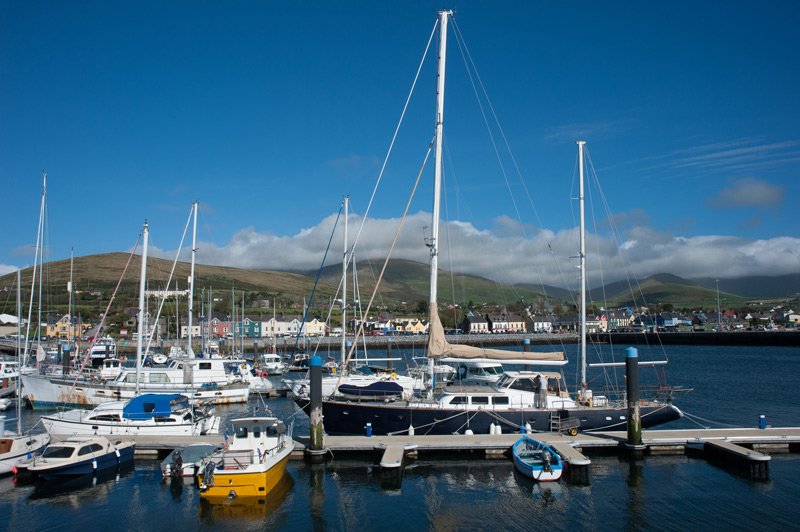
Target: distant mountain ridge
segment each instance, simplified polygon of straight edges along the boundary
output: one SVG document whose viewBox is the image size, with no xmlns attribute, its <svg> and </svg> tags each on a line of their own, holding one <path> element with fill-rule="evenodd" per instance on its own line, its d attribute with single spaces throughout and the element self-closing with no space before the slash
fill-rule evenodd
<svg viewBox="0 0 800 532">
<path fill-rule="evenodd" d="M 712 308 L 717 306 L 717 282 L 715 278 L 685 279 L 669 273 L 660 273 L 635 282 L 618 281 L 588 290 L 588 300 L 598 306 L 644 306 L 670 304 L 675 307 Z M 231 289 L 291 294 L 303 297 L 309 296 L 319 273 L 318 296 L 332 297 L 340 283 L 342 272 L 340 263 L 324 267 L 321 271 L 283 271 L 253 270 L 197 264 L 196 269 L 196 285 L 222 291 Z M 577 291 L 555 286 L 520 283 L 510 286 L 477 276 L 456 274 L 440 271 L 439 298 L 442 303 L 453 302 L 459 304 L 492 302 L 502 304 L 518 303 L 522 298 L 526 303 L 546 300 L 573 303 Z M 719 280 L 719 298 L 724 307 L 742 305 L 751 300 L 795 297 L 800 291 L 800 273 L 780 276 L 753 276 Z M 389 261 L 376 302 L 428 300 L 429 266 L 414 261 L 396 259 Z M 75 257 L 74 271 L 76 289 L 97 288 L 113 288 L 122 272 L 129 255 L 125 252 Z M 367 303 L 384 262 L 364 260 L 357 263 L 356 272 L 360 301 Z M 45 266 L 46 277 L 51 286 L 65 287 L 69 276 L 69 260 L 51 262 Z M 166 279 L 172 266 L 171 260 L 148 258 L 148 279 Z M 133 256 L 126 278 L 126 283 L 134 283 L 138 276 L 140 256 Z M 189 263 L 179 262 L 175 271 L 182 290 L 186 287 Z M 0 289 L 15 286 L 15 273 L 0 277 Z M 30 286 L 31 267 L 23 271 L 22 286 Z M 354 300 L 351 271 L 348 275 L 348 300 Z"/>
</svg>

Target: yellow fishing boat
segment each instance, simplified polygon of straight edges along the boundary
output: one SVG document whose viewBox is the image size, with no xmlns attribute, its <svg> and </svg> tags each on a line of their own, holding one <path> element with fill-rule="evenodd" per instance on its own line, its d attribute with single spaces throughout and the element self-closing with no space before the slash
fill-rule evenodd
<svg viewBox="0 0 800 532">
<path fill-rule="evenodd" d="M 225 449 L 211 455 L 203 460 L 198 477 L 201 497 L 213 503 L 240 498 L 264 498 L 283 477 L 288 459 L 294 447 L 294 442 L 286 430 L 284 423 L 273 417 L 250 417 L 232 420 L 234 432 L 229 444 Z"/>
</svg>

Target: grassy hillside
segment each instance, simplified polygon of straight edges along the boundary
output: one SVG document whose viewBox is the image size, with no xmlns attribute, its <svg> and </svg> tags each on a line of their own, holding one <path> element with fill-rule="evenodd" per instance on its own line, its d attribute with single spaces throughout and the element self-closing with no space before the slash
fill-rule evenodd
<svg viewBox="0 0 800 532">
<path fill-rule="evenodd" d="M 529 301 L 541 297 L 532 290 L 500 284 L 484 278 L 474 276 L 455 274 L 440 270 L 438 286 L 439 301 L 443 303 L 453 302 L 459 304 L 464 304 L 472 301 L 476 304 L 491 302 L 502 304 L 518 303 L 520 296 Z M 395 300 L 408 302 L 414 300 L 428 300 L 430 275 L 428 265 L 406 260 L 391 260 L 388 265 L 376 301 Z M 357 263 L 356 273 L 362 301 L 367 302 L 374 288 L 384 262 L 364 260 Z M 338 285 L 342 276 L 341 263 L 323 268 L 320 278 L 331 285 Z M 352 299 L 352 271 L 348 278 L 348 299 Z M 307 272 L 308 276 L 315 276 L 317 272 Z"/>
<path fill-rule="evenodd" d="M 195 268 L 195 284 L 198 288 L 213 286 L 222 290 L 229 289 L 233 286 L 238 290 L 266 290 L 289 293 L 310 293 L 314 281 L 307 276 L 291 273 L 203 265 L 197 264 Z M 129 257 L 127 253 L 108 253 L 74 258 L 73 285 L 76 290 L 97 290 L 115 286 L 123 272 Z M 70 260 L 63 260 L 44 264 L 43 272 L 45 284 L 65 290 L 70 277 Z M 172 266 L 172 261 L 149 257 L 147 263 L 147 277 L 152 289 L 167 282 Z M 131 258 L 123 283 L 126 285 L 138 283 L 141 266 L 141 257 L 137 255 Z M 189 263 L 177 262 L 171 285 L 173 289 L 177 278 L 181 290 L 186 288 L 191 267 Z M 16 285 L 16 273 L 0 277 L 0 288 Z M 32 267 L 22 271 L 22 287 L 31 285 Z M 322 285 L 321 290 L 331 291 L 332 286 Z"/>
<path fill-rule="evenodd" d="M 588 300 L 598 306 L 663 306 L 669 304 L 676 308 L 715 308 L 717 304 L 716 281 L 710 288 L 707 280 L 692 281 L 664 273 L 649 277 L 631 286 L 626 280 L 588 291 Z M 196 289 L 211 288 L 217 294 L 229 293 L 233 286 L 237 292 L 262 293 L 284 305 L 301 302 L 310 296 L 317 275 L 316 271 L 295 273 L 202 265 L 195 265 Z M 440 302 L 463 305 L 472 302 L 477 306 L 484 303 L 515 304 L 522 298 L 528 303 L 543 300 L 545 292 L 550 302 L 572 301 L 573 293 L 565 288 L 527 284 L 505 285 L 483 278 L 440 271 L 438 292 Z M 75 257 L 73 279 L 77 306 L 87 312 L 94 311 L 106 301 L 119 280 L 129 256 L 126 252 Z M 428 265 L 406 260 L 391 260 L 388 266 L 375 304 L 401 309 L 404 301 L 408 310 L 419 301 L 427 301 L 429 294 L 429 274 Z M 751 284 L 720 280 L 720 300 L 723 307 L 741 307 L 751 300 L 756 286 L 766 294 L 783 293 L 794 294 L 795 283 L 800 283 L 800 276 L 784 276 L 776 278 L 760 278 Z M 45 264 L 43 271 L 47 309 L 66 309 L 70 262 L 63 260 Z M 362 304 L 368 302 L 384 261 L 362 261 L 357 264 L 357 278 Z M 120 289 L 118 306 L 135 306 L 138 290 L 138 278 L 141 264 L 139 256 L 133 256 Z M 341 264 L 334 264 L 322 270 L 315 300 L 319 304 L 325 304 L 335 294 L 341 278 Z M 170 260 L 148 258 L 148 286 L 152 289 L 163 287 L 173 266 Z M 181 289 L 187 288 L 190 264 L 181 262 L 177 264 L 170 288 L 174 288 L 176 278 Z M 29 297 L 32 268 L 22 271 L 23 299 Z M 0 277 L 0 289 L 13 287 L 16 283 L 16 273 Z M 352 271 L 348 278 L 348 300 L 353 301 Z M 14 306 L 13 297 L 8 296 L 4 306 L 5 311 Z M 725 288 L 736 287 L 747 292 L 741 294 Z"/>
</svg>

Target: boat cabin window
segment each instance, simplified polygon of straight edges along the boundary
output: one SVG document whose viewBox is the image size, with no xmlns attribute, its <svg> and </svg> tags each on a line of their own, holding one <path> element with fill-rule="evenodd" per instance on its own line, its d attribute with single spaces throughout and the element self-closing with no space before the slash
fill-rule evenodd
<svg viewBox="0 0 800 532">
<path fill-rule="evenodd" d="M 199 369 L 202 370 L 211 370 L 211 368 L 212 364 L 209 362 L 203 362 L 199 363 Z"/>
<path fill-rule="evenodd" d="M 533 392 L 538 391 L 535 387 L 533 381 L 529 378 L 520 378 L 513 381 L 510 386 L 511 389 L 515 389 Z"/>
<path fill-rule="evenodd" d="M 173 423 L 177 422 L 177 420 L 171 417 L 155 416 L 153 417 L 154 421 L 158 423 L 168 423 L 172 422 Z"/>
<path fill-rule="evenodd" d="M 118 422 L 121 420 L 119 414 L 99 414 L 88 419 L 91 421 L 99 421 L 114 422 Z"/>
<path fill-rule="evenodd" d="M 475 405 L 488 405 L 489 403 L 489 397 L 487 396 L 473 396 L 471 399 L 472 404 Z"/>
<path fill-rule="evenodd" d="M 75 449 L 71 447 L 57 446 L 51 446 L 46 449 L 42 455 L 43 458 L 67 458 L 71 457 Z"/>
<path fill-rule="evenodd" d="M 125 377 L 124 382 L 133 383 L 137 382 L 136 381 L 136 374 L 134 373 L 128 373 Z M 138 380 L 142 383 L 146 382 L 145 381 L 145 374 L 140 374 L 140 379 Z"/>
<path fill-rule="evenodd" d="M 98 444 L 93 444 L 82 447 L 78 452 L 78 456 L 81 456 L 95 452 L 102 451 L 103 447 Z"/>
<path fill-rule="evenodd" d="M 159 373 L 149 373 L 149 383 L 170 383 L 169 379 L 166 373 L 157 372 Z"/>
<path fill-rule="evenodd" d="M 186 412 L 183 417 L 183 419 L 187 421 L 191 420 L 192 416 L 193 415 L 189 412 Z"/>
<path fill-rule="evenodd" d="M 465 396 L 453 396 L 449 404 L 454 405 L 467 404 L 467 397 Z"/>
<path fill-rule="evenodd" d="M 260 438 L 261 436 L 261 428 L 258 426 L 254 426 L 252 432 L 254 438 Z"/>
<path fill-rule="evenodd" d="M 273 437 L 278 436 L 279 433 L 277 425 L 272 425 L 267 427 L 267 436 Z"/>
<path fill-rule="evenodd" d="M 237 427 L 236 428 L 235 437 L 238 438 L 246 438 L 248 434 L 248 430 L 247 427 L 241 426 Z"/>
<path fill-rule="evenodd" d="M 509 403 L 509 398 L 504 396 L 497 396 L 493 398 L 493 404 L 498 405 L 508 405 Z"/>
</svg>

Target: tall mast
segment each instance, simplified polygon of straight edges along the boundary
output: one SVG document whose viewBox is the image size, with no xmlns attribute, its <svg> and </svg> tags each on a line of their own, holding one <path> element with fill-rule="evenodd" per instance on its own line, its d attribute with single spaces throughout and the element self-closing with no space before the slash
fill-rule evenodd
<svg viewBox="0 0 800 532">
<path fill-rule="evenodd" d="M 46 179 L 47 175 L 43 171 L 43 190 L 40 209 L 39 225 L 37 231 L 37 240 L 34 258 L 34 264 L 32 270 L 32 279 L 30 300 L 28 316 L 28 321 L 26 326 L 25 345 L 25 350 L 23 360 L 23 364 L 27 364 L 28 360 L 28 348 L 29 344 L 28 340 L 30 332 L 30 327 L 32 315 L 33 302 L 36 283 L 36 263 L 40 254 L 40 248 L 43 244 L 42 240 L 44 220 L 44 216 L 46 201 Z M 41 303 L 39 311 L 41 314 Z"/>
<path fill-rule="evenodd" d="M 580 333 L 581 386 L 581 394 L 587 389 L 586 370 L 587 363 L 586 356 L 586 290 L 585 237 L 585 219 L 584 196 L 584 149 L 585 141 L 577 141 L 579 152 L 579 200 L 580 222 L 580 253 L 579 257 L 580 265 L 580 295 L 581 301 L 580 306 L 581 310 Z"/>
<path fill-rule="evenodd" d="M 437 79 L 437 98 L 436 119 L 435 154 L 434 197 L 432 219 L 432 237 L 429 243 L 430 251 L 430 302 L 433 306 L 437 301 L 438 263 L 438 245 L 440 210 L 442 158 L 444 101 L 447 29 L 448 18 L 453 11 L 439 11 L 440 23 L 440 40 Z"/>
<path fill-rule="evenodd" d="M 71 249 L 70 270 L 70 279 L 68 285 L 69 296 L 68 305 L 68 318 L 69 322 L 68 337 L 67 339 L 69 344 L 71 345 L 73 337 L 74 329 L 72 314 L 72 299 L 73 291 L 72 293 L 73 276 L 74 248 Z"/>
<path fill-rule="evenodd" d="M 177 348 L 180 344 L 180 339 L 181 325 L 179 317 L 179 292 L 178 281 L 176 278 L 176 301 L 175 305 L 176 319 L 177 324 L 176 329 L 176 340 L 175 345 Z"/>
<path fill-rule="evenodd" d="M 22 320 L 21 303 L 21 272 L 18 268 L 17 277 L 17 294 L 16 301 L 18 321 L 17 336 L 17 370 L 18 374 L 17 379 L 17 420 L 17 432 L 18 436 L 21 436 L 21 407 L 23 395 L 21 373 L 22 375 L 21 346 L 21 333 L 22 329 L 21 324 Z"/>
<path fill-rule="evenodd" d="M 233 357 L 235 353 L 236 348 L 237 328 L 238 328 L 237 323 L 236 317 L 237 313 L 236 311 L 235 296 L 235 291 L 232 285 L 232 327 L 231 327 L 233 335 L 231 349 L 231 356 Z"/>
<path fill-rule="evenodd" d="M 142 360 L 142 346 L 144 331 L 145 307 L 145 288 L 146 268 L 148 244 L 148 239 L 149 231 L 146 219 L 142 230 L 143 236 L 143 243 L 141 273 L 139 287 L 139 303 L 137 332 L 136 385 L 136 395 L 140 395 L 140 379 Z"/>
<path fill-rule="evenodd" d="M 342 328 L 341 351 L 341 360 L 343 370 L 346 358 L 346 310 L 347 288 L 348 243 L 348 216 L 349 196 L 344 196 L 344 226 L 343 249 L 342 280 Z"/>
<path fill-rule="evenodd" d="M 437 95 L 436 118 L 434 188 L 431 240 L 427 243 L 430 248 L 430 319 L 434 312 L 438 313 L 437 302 L 439 227 L 442 162 L 443 130 L 444 102 L 447 31 L 448 16 L 452 15 L 452 11 L 439 11 L 440 38 L 437 79 Z M 434 359 L 429 356 L 429 371 L 431 378 L 431 386 L 428 391 L 430 397 L 435 387 L 435 368 Z"/>
<path fill-rule="evenodd" d="M 188 301 L 188 355 L 192 358 L 194 355 L 192 348 L 192 332 L 193 310 L 193 299 L 194 285 L 195 267 L 196 243 L 197 208 L 198 202 L 193 202 L 193 231 L 192 244 L 191 265 L 189 281 L 190 287 Z"/>
<path fill-rule="evenodd" d="M 201 293 L 201 353 L 205 353 L 205 291 L 204 287 Z"/>
</svg>

